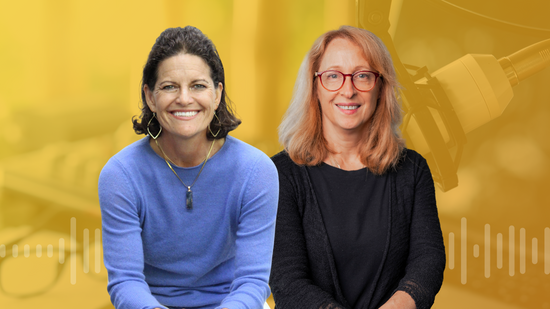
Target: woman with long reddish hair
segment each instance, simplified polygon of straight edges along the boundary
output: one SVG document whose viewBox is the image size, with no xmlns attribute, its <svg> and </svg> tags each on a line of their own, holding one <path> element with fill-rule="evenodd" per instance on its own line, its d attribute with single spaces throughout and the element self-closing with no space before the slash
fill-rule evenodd
<svg viewBox="0 0 550 309">
<path fill-rule="evenodd" d="M 381 40 L 369 31 L 348 26 L 343 26 L 318 38 L 305 58 L 299 71 L 292 100 L 279 129 L 280 140 L 286 149 L 272 158 L 279 172 L 280 191 L 272 269 L 270 283 L 277 308 L 321 309 L 350 308 L 430 308 L 441 286 L 445 264 L 445 253 L 436 204 L 433 181 L 426 161 L 416 152 L 406 149 L 398 128 L 401 122 L 401 112 L 397 96 L 398 84 L 390 55 Z"/>
</svg>

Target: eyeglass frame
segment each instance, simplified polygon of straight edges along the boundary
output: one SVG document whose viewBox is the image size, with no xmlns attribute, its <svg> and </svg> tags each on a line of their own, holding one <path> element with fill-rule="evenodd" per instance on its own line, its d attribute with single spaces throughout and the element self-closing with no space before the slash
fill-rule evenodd
<svg viewBox="0 0 550 309">
<path fill-rule="evenodd" d="M 325 70 L 327 71 L 319 72 L 315 72 L 314 77 L 319 77 L 319 80 L 323 88 L 328 91 L 333 92 L 339 91 L 344 86 L 346 79 L 347 75 L 348 76 L 352 77 L 350 79 L 353 86 L 357 91 L 364 92 L 368 92 L 372 90 L 376 85 L 377 79 L 383 75 L 381 73 L 367 70 L 356 71 L 356 72 L 349 74 L 344 74 L 344 73 L 337 70 Z M 341 85 L 338 89 L 334 90 L 330 90 L 325 87 L 322 81 L 321 77 L 324 73 L 328 73 L 326 72 L 336 72 L 342 74 L 344 78 Z M 356 74 L 363 73 L 361 72 L 366 72 L 373 73 L 375 76 L 375 80 L 373 85 L 370 89 L 366 90 L 362 90 L 358 89 L 354 83 L 353 78 Z"/>
</svg>

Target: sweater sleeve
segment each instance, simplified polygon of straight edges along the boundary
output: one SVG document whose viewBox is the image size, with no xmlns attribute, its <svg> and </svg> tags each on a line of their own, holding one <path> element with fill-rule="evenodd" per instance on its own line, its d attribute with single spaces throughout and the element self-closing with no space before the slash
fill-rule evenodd
<svg viewBox="0 0 550 309">
<path fill-rule="evenodd" d="M 270 294 L 268 282 L 271 265 L 279 188 L 277 171 L 272 161 L 266 156 L 262 154 L 253 166 L 245 186 L 240 212 L 236 238 L 235 277 L 231 285 L 229 294 L 217 308 L 242 309 L 261 309 Z"/>
<path fill-rule="evenodd" d="M 416 304 L 417 309 L 423 309 L 431 307 L 443 281 L 443 274 L 446 262 L 444 245 L 436 203 L 434 185 L 430 171 L 425 159 L 419 156 L 415 163 L 415 178 L 410 230 L 410 246 L 409 253 L 405 270 L 405 275 L 400 282 L 397 290 L 401 290 L 406 292 L 412 297 Z"/>
<path fill-rule="evenodd" d="M 302 224 L 302 217 L 299 211 L 299 199 L 296 185 L 287 174 L 288 170 L 283 164 L 277 164 L 279 172 L 280 193 L 276 227 L 272 269 L 270 283 L 277 309 L 341 309 L 346 308 L 340 304 L 328 293 L 314 283 L 311 274 L 305 236 Z"/>
<path fill-rule="evenodd" d="M 129 182 L 126 172 L 116 159 L 111 159 L 103 169 L 99 177 L 98 190 L 102 216 L 102 236 L 104 252 L 104 264 L 108 271 L 109 282 L 107 287 L 112 302 L 117 309 L 143 309 L 164 308 L 151 293 L 143 275 L 144 259 L 137 196 Z"/>
</svg>

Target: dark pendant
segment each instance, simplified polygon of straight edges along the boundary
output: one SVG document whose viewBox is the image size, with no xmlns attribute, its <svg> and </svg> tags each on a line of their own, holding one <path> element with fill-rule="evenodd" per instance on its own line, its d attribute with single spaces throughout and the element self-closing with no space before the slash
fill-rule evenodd
<svg viewBox="0 0 550 309">
<path fill-rule="evenodd" d="M 186 193 L 186 208 L 188 209 L 192 209 L 193 207 L 193 192 L 191 191 L 191 187 L 188 187 L 188 189 Z"/>
</svg>

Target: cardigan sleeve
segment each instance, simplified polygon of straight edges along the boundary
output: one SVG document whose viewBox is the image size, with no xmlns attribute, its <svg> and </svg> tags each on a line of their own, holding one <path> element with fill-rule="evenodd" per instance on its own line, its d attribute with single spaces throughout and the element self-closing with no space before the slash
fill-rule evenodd
<svg viewBox="0 0 550 309">
<path fill-rule="evenodd" d="M 102 236 L 104 252 L 104 262 L 108 272 L 109 281 L 107 286 L 112 302 L 117 309 L 141 309 L 164 308 L 151 293 L 143 275 L 144 259 L 137 196 L 129 181 L 125 171 L 116 159 L 111 159 L 103 169 L 99 177 L 98 190 L 102 216 Z"/>
<path fill-rule="evenodd" d="M 436 203 L 434 185 L 429 168 L 424 158 L 417 154 L 418 159 L 413 163 L 414 177 L 414 190 L 412 200 L 413 209 L 411 214 L 409 252 L 404 276 L 400 281 L 397 289 L 407 292 L 415 301 L 417 309 L 423 309 L 431 307 L 443 281 L 443 274 L 446 262 L 444 245 Z"/>
<path fill-rule="evenodd" d="M 298 208 L 299 200 L 296 185 L 287 174 L 288 170 L 276 162 L 279 173 L 280 189 L 272 267 L 270 279 L 270 284 L 277 309 L 341 309 L 346 308 L 340 304 L 328 293 L 315 284 L 312 280 L 304 231 L 302 224 L 302 217 Z"/>
</svg>

